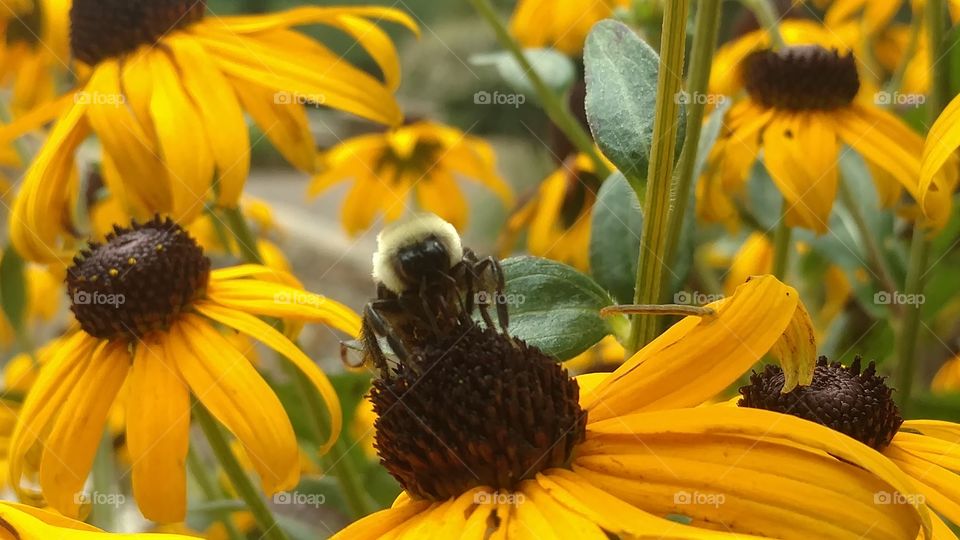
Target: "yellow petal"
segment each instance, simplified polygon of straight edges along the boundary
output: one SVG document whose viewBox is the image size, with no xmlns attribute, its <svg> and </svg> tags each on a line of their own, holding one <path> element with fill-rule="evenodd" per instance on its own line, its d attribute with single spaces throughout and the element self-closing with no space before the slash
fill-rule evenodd
<svg viewBox="0 0 960 540">
<path fill-rule="evenodd" d="M 299 481 L 299 454 L 295 435 L 284 408 L 275 394 L 244 356 L 204 320 L 197 316 L 187 315 L 171 329 L 167 349 L 168 358 L 174 358 L 179 371 L 195 396 L 242 444 L 260 477 L 263 489 L 267 494 L 292 489 Z"/>
<path fill-rule="evenodd" d="M 293 343 L 271 326 L 253 316 L 243 312 L 221 307 L 213 303 L 204 302 L 195 304 L 195 308 L 201 313 L 222 324 L 255 338 L 286 357 L 309 379 L 324 401 L 330 418 L 330 432 L 327 442 L 321 443 L 319 451 L 322 455 L 327 452 L 339 436 L 342 428 L 342 412 L 336 391 L 322 370 Z"/>
<path fill-rule="evenodd" d="M 102 440 L 104 428 L 110 408 L 128 373 L 130 360 L 125 343 L 103 343 L 92 355 L 92 359 L 73 387 L 63 403 L 62 409 L 53 424 L 49 435 L 45 440 L 40 469 L 40 484 L 50 506 L 70 517 L 78 517 L 82 498 L 82 491 L 92 466 L 95 454 Z"/>
<path fill-rule="evenodd" d="M 133 467 L 132 483 L 134 496 L 141 511 L 146 518 L 161 523 L 183 522 L 185 516 L 187 491 L 185 462 L 189 443 L 190 415 L 189 392 L 176 369 L 174 359 L 170 358 L 163 341 L 148 336 L 138 343 L 130 375 L 127 409 L 127 443 Z"/>
<path fill-rule="evenodd" d="M 798 310 L 799 298 L 797 291 L 771 276 L 760 276 L 752 279 L 738 289 L 732 297 L 711 305 L 716 311 L 716 315 L 705 317 L 686 317 L 641 350 L 619 368 L 593 392 L 583 398 L 583 406 L 590 410 L 590 422 L 639 411 L 698 405 L 713 397 L 734 382 L 779 342 L 785 332 L 795 332 L 794 337 L 799 336 L 799 328 L 808 323 L 793 323 L 794 319 L 808 317 L 805 310 Z M 817 361 L 815 356 L 803 357 L 788 357 L 784 367 L 798 377 Z M 809 354 L 808 348 L 797 348 L 798 353 Z"/>
</svg>

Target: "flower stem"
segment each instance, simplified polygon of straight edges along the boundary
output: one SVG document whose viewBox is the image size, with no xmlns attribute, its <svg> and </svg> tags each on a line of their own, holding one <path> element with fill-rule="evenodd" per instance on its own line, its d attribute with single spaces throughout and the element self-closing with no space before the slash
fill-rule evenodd
<svg viewBox="0 0 960 540">
<path fill-rule="evenodd" d="M 573 115 L 562 98 L 552 91 L 529 61 L 518 43 L 514 40 L 491 4 L 489 0 L 470 0 L 475 9 L 487 22 L 494 31 L 500 44 L 509 51 L 521 68 L 533 87 L 539 100 L 548 116 L 580 152 L 590 157 L 598 176 L 604 179 L 608 177 L 611 171 L 597 149 L 590 135 Z"/>
<path fill-rule="evenodd" d="M 678 126 L 676 119 L 680 103 L 675 98 L 681 90 L 686 38 L 686 27 L 689 4 L 686 0 L 665 3 L 661 40 L 659 73 L 656 99 L 657 107 L 654 124 L 654 136 L 651 150 L 646 193 L 644 199 L 644 219 L 636 283 L 634 304 L 658 304 L 661 299 L 664 268 L 669 264 L 666 260 L 669 250 L 667 235 L 662 233 L 667 229 L 671 202 L 674 157 L 677 144 Z M 631 328 L 626 348 L 631 355 L 653 339 L 656 333 L 657 320 L 651 317 L 634 316 L 631 321 Z"/>
<path fill-rule="evenodd" d="M 187 460 L 188 468 L 208 501 L 215 501 L 223 498 L 223 494 L 209 474 L 205 466 L 193 447 L 188 448 Z M 222 511 L 219 517 L 230 540 L 243 540 L 243 537 L 237 529 L 228 511 Z"/>
<path fill-rule="evenodd" d="M 778 279 L 783 280 L 788 269 L 790 251 L 792 236 L 792 228 L 787 224 L 786 217 L 786 211 L 788 203 L 785 199 L 783 202 L 783 212 L 780 218 L 774 233 L 774 255 L 772 272 Z"/>
<path fill-rule="evenodd" d="M 217 458 L 237 493 L 250 510 L 264 538 L 271 540 L 288 540 L 288 536 L 280 527 L 265 500 L 254 486 L 251 480 L 230 448 L 227 439 L 218 423 L 202 404 L 194 401 L 193 408 L 193 414 L 205 435 L 214 454 Z"/>
<path fill-rule="evenodd" d="M 929 103 L 930 124 L 933 123 L 944 109 L 949 99 L 949 64 L 944 60 L 945 6 L 944 0 L 927 0 L 925 14 L 927 25 L 931 66 L 931 83 Z M 922 312 L 918 305 L 911 309 L 906 309 L 900 326 L 897 347 L 898 363 L 897 368 L 897 383 L 902 409 L 908 410 L 911 397 L 915 371 L 917 344 Z M 904 294 L 914 297 L 922 295 L 926 284 L 925 278 L 929 263 L 931 240 L 928 236 L 928 232 L 919 222 L 914 224 L 914 228 L 906 277 Z"/>
<path fill-rule="evenodd" d="M 923 14 L 912 10 L 912 17 L 908 39 L 908 41 L 901 58 L 892 76 L 885 89 L 889 93 L 893 93 L 901 90 L 906 73 L 910 63 L 913 60 L 920 43 L 920 36 L 924 20 Z M 892 98 L 888 103 L 893 103 Z"/>
<path fill-rule="evenodd" d="M 91 518 L 91 523 L 100 528 L 109 531 L 116 530 L 116 507 L 113 503 L 116 498 L 112 496 L 117 490 L 114 468 L 113 440 L 108 431 L 103 434 L 101 442 L 95 455 L 92 473 L 93 483 L 93 500 Z"/>
<path fill-rule="evenodd" d="M 338 440 L 323 458 L 325 470 L 333 473 L 354 516 L 359 518 L 374 511 L 368 498 L 365 494 L 359 474 L 355 469 L 342 440 Z M 287 368 L 288 374 L 295 383 L 301 401 L 306 405 L 307 413 L 311 420 L 311 433 L 318 445 L 330 428 L 326 420 L 326 407 L 311 384 L 302 372 L 284 358 L 280 363 Z M 237 208 L 228 208 L 223 210 L 227 221 L 226 225 L 236 241 L 243 259 L 250 263 L 262 264 L 262 256 L 259 251 L 255 237 L 241 211 Z"/>
<path fill-rule="evenodd" d="M 774 50 L 783 48 L 786 44 L 779 30 L 779 23 L 778 12 L 773 3 L 769 0 L 740 0 L 743 5 L 753 12 L 762 27 L 766 29 L 770 37 Z"/>
<path fill-rule="evenodd" d="M 721 0 L 701 0 L 698 5 L 688 78 L 688 94 L 694 97 L 687 107 L 686 137 L 678 169 L 678 179 L 672 197 L 672 206 L 669 216 L 668 238 L 669 256 L 666 260 L 670 263 L 674 261 L 686 214 L 691 188 L 693 184 L 706 103 L 703 98 L 707 93 L 713 57 L 717 42 L 721 10 Z"/>
</svg>

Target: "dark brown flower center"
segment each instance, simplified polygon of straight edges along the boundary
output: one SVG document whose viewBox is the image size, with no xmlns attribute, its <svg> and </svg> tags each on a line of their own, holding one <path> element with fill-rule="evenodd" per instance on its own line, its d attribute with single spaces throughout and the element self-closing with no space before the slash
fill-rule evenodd
<svg viewBox="0 0 960 540">
<path fill-rule="evenodd" d="M 768 365 L 761 373 L 754 372 L 751 377 L 751 384 L 740 389 L 742 398 L 737 405 L 745 407 L 764 409 L 792 415 L 820 424 L 845 434 L 881 451 L 890 443 L 903 421 L 898 409 L 892 398 L 892 389 L 886 385 L 884 378 L 877 375 L 873 361 L 861 373 L 861 361 L 858 356 L 850 367 L 845 367 L 838 363 L 828 363 L 826 357 L 821 357 L 816 367 L 812 385 L 799 387 L 786 394 L 781 393 L 784 382 L 783 371 L 777 366 Z"/>
<path fill-rule="evenodd" d="M 104 244 L 95 243 L 77 256 L 67 273 L 67 288 L 73 312 L 84 331 L 98 339 L 135 338 L 155 330 L 167 329 L 179 314 L 204 291 L 209 278 L 210 262 L 198 244 L 178 225 L 169 219 L 156 218 L 145 224 L 133 223 L 130 228 L 115 227 L 115 233 L 110 234 Z"/>
<path fill-rule="evenodd" d="M 136 50 L 139 46 L 154 43 L 170 32 L 201 20 L 206 11 L 206 0 L 74 0 L 70 13 L 71 25 L 71 48 L 75 58 L 89 65 L 94 65 L 107 58 L 115 58 Z"/>
<path fill-rule="evenodd" d="M 827 111 L 847 106 L 853 101 L 860 89 L 860 83 L 854 56 L 850 53 L 842 55 L 835 50 L 829 50 L 817 45 L 788 46 L 778 51 L 766 50 L 755 51 L 745 58 L 742 65 L 742 75 L 746 89 L 752 99 L 766 107 L 795 111 L 823 110 Z"/>
<path fill-rule="evenodd" d="M 484 486 L 506 490 L 548 468 L 568 465 L 575 445 L 584 440 L 587 414 L 579 407 L 579 386 L 561 366 L 537 349 L 493 330 L 471 325 L 464 331 L 426 345 L 418 356 L 415 369 L 401 365 L 386 377 L 375 380 L 371 395 L 376 415 L 376 447 L 382 463 L 409 493 L 421 498 L 442 500 L 459 495 L 473 487 Z"/>
</svg>

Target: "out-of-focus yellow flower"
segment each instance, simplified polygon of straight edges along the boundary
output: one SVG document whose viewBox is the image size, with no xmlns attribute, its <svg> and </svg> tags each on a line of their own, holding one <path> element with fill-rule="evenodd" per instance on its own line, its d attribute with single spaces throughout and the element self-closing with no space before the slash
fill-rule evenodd
<svg viewBox="0 0 960 540">
<path fill-rule="evenodd" d="M 588 156 L 581 154 L 565 161 L 561 167 L 544 179 L 531 199 L 520 206 L 510 218 L 500 243 L 502 255 L 507 256 L 513 249 L 517 239 L 523 231 L 527 231 L 527 249 L 531 254 L 560 261 L 585 271 L 589 268 L 589 245 L 591 230 L 592 212 L 600 185 L 603 179 L 596 176 L 594 163 Z"/>
<path fill-rule="evenodd" d="M 31 332 L 39 324 L 51 321 L 57 314 L 62 304 L 63 294 L 63 269 L 56 266 L 27 265 L 25 275 L 27 290 L 27 302 L 24 321 L 27 326 L 27 332 Z M 14 331 L 5 315 L 0 314 L 0 345 L 6 347 L 12 344 L 15 338 Z"/>
<path fill-rule="evenodd" d="M 417 121 L 386 132 L 363 135 L 346 140 L 323 153 L 320 158 L 320 172 L 309 185 L 309 196 L 314 197 L 341 182 L 352 180 L 353 184 L 343 204 L 342 225 L 351 236 L 367 230 L 381 213 L 388 222 L 398 219 L 408 207 L 411 194 L 415 197 L 414 205 L 421 210 L 434 213 L 461 230 L 466 226 L 469 211 L 467 202 L 456 181 L 455 176 L 478 182 L 492 191 L 508 206 L 514 202 L 511 188 L 497 173 L 495 155 L 491 146 L 485 141 L 452 127 L 429 121 Z"/>
<path fill-rule="evenodd" d="M 938 371 L 931 383 L 931 390 L 936 393 L 960 392 L 960 354 L 944 363 Z"/>
<path fill-rule="evenodd" d="M 734 257 L 730 265 L 729 270 L 724 281 L 724 294 L 728 296 L 732 294 L 740 284 L 744 283 L 750 276 L 770 273 L 773 265 L 774 248 L 772 243 L 766 235 L 761 233 L 752 233 L 745 241 Z"/>
<path fill-rule="evenodd" d="M 562 364 L 574 375 L 607 371 L 617 367 L 625 361 L 625 349 L 614 336 L 606 336 L 603 340 L 586 351 Z"/>
<path fill-rule="evenodd" d="M 68 35 L 70 0 L 27 0 L 21 2 L 5 3 L 6 9 L 0 8 L 0 86 L 11 91 L 10 108 L 15 118 L 38 106 L 52 101 L 56 96 L 56 79 L 67 75 L 69 62 Z"/>
<path fill-rule="evenodd" d="M 123 205 L 147 214 L 169 215 L 182 224 L 191 222 L 211 202 L 229 208 L 237 207 L 249 171 L 251 146 L 245 116 L 249 115 L 290 163 L 308 172 L 315 168 L 315 149 L 304 105 L 320 104 L 386 124 L 399 124 L 403 118 L 392 93 L 400 83 L 400 68 L 395 48 L 386 33 L 370 20 L 396 22 L 416 31 L 417 26 L 408 15 L 390 8 L 306 6 L 274 14 L 206 17 L 206 2 L 168 2 L 165 9 L 152 9 L 153 3 L 137 3 L 133 9 L 127 0 L 74 0 L 70 13 L 71 51 L 83 75 L 77 88 L 54 103 L 22 117 L 0 131 L 0 144 L 53 118 L 59 118 L 24 179 L 10 218 L 11 237 L 21 255 L 43 263 L 72 254 L 74 213 L 80 188 L 75 163 L 77 149 L 91 133 L 96 135 L 101 145 L 104 182 Z M 290 28 L 316 23 L 345 31 L 375 60 L 383 75 L 382 81 L 352 65 L 320 43 Z"/>
<path fill-rule="evenodd" d="M 825 329 L 843 312 L 853 293 L 853 286 L 843 269 L 835 265 L 831 265 L 825 270 L 824 281 L 824 300 L 816 319 L 821 330 Z"/>
<path fill-rule="evenodd" d="M 730 45 L 728 60 L 733 61 L 717 87 L 739 82 L 746 91 L 746 96 L 729 109 L 720 141 L 709 158 L 710 163 L 702 180 L 701 203 L 709 209 L 699 214 L 706 218 L 728 219 L 735 205 L 728 199 L 742 192 L 750 167 L 762 150 L 763 162 L 773 181 L 786 200 L 786 224 L 824 233 L 837 195 L 838 183 L 837 162 L 841 144 L 849 145 L 874 167 L 885 172 L 873 177 L 882 201 L 889 205 L 898 201 L 903 188 L 920 204 L 925 226 L 942 227 L 949 218 L 952 206 L 951 193 L 957 179 L 955 172 L 930 177 L 919 182 L 923 139 L 897 117 L 877 106 L 874 95 L 863 92 L 853 54 L 833 37 L 825 38 L 820 30 L 802 33 L 799 37 L 787 35 L 789 46 L 776 52 L 764 47 L 769 38 L 762 29 Z"/>
<path fill-rule="evenodd" d="M 374 423 L 377 417 L 373 409 L 373 405 L 368 396 L 365 395 L 360 401 L 355 409 L 352 423 L 350 429 L 351 436 L 361 448 L 365 456 L 372 460 L 377 460 L 377 454 L 374 444 Z"/>
<path fill-rule="evenodd" d="M 177 534 L 155 534 L 151 533 L 133 534 L 117 534 L 104 532 L 94 527 L 50 511 L 14 503 L 0 502 L 0 537 L 4 540 L 107 540 L 114 539 L 137 540 L 191 540 L 196 537 Z"/>
<path fill-rule="evenodd" d="M 610 17 L 616 7 L 629 5 L 632 0 L 519 0 L 510 25 L 513 34 L 523 47 L 528 48 L 552 47 L 572 56 L 581 54 L 587 36 L 594 25 L 601 20 Z"/>
</svg>

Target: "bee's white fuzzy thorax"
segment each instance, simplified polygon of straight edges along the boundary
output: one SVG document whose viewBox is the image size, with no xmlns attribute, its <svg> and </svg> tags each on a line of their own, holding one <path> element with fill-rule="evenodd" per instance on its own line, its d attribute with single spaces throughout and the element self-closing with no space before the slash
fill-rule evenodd
<svg viewBox="0 0 960 540">
<path fill-rule="evenodd" d="M 373 257 L 373 278 L 377 283 L 382 283 L 390 290 L 399 294 L 406 289 L 405 282 L 397 275 L 392 260 L 400 249 L 416 244 L 433 235 L 446 247 L 450 257 L 451 267 L 463 259 L 463 248 L 459 234 L 454 226 L 434 214 L 418 213 L 388 225 L 381 231 L 377 238 L 378 248 Z"/>
</svg>

